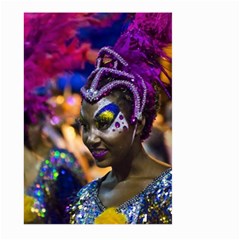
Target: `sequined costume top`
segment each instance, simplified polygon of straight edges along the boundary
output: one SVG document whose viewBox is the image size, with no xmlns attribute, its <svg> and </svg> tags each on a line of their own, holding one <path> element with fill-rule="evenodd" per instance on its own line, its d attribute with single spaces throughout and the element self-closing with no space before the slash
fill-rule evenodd
<svg viewBox="0 0 240 240">
<path fill-rule="evenodd" d="M 70 197 L 73 193 L 73 192 L 77 193 L 81 187 L 87 183 L 84 175 L 76 159 L 73 154 L 64 149 L 52 148 L 49 153 L 49 154 L 41 164 L 38 175 L 33 184 L 27 191 L 27 195 L 34 198 L 34 204 L 31 211 L 37 213 L 37 219 L 34 223 L 69 223 L 68 215 L 65 214 L 65 210 L 70 201 Z"/>
<path fill-rule="evenodd" d="M 130 224 L 172 224 L 172 170 L 168 169 L 159 176 L 152 181 L 144 190 L 135 196 L 118 207 L 117 206 L 117 211 L 124 214 L 127 218 L 127 222 Z M 70 223 L 77 224 L 90 224 L 94 223 L 95 218 L 102 213 L 106 209 L 98 197 L 98 192 L 103 178 L 92 181 L 84 187 L 78 192 L 76 201 L 68 206 L 68 210 L 70 214 Z"/>
</svg>

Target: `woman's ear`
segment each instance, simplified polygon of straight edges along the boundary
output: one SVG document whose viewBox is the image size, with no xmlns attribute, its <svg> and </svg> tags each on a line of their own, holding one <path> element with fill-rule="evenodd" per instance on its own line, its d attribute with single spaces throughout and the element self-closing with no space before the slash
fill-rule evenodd
<svg viewBox="0 0 240 240">
<path fill-rule="evenodd" d="M 144 115 L 142 118 L 142 120 L 138 120 L 138 124 L 137 122 L 138 125 L 137 126 L 136 135 L 140 135 L 142 132 L 146 122 L 146 119 Z"/>
</svg>

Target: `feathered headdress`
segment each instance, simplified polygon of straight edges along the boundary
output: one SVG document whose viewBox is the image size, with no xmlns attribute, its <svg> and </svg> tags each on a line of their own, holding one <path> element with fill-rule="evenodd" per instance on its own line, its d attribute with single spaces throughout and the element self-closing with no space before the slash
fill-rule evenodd
<svg viewBox="0 0 240 240">
<path fill-rule="evenodd" d="M 35 88 L 46 84 L 46 81 L 53 80 L 64 72 L 83 68 L 85 62 L 95 60 L 96 56 L 95 52 L 91 50 L 91 45 L 88 43 L 80 43 L 76 35 L 79 28 L 92 26 L 103 27 L 108 26 L 112 21 L 112 14 L 101 18 L 100 14 L 92 13 L 25 13 L 24 16 L 24 110 L 28 117 L 29 122 L 33 123 L 37 122 L 39 112 L 47 113 L 50 109 L 44 104 L 48 96 L 38 96 L 34 90 Z M 115 19 L 120 14 L 114 14 Z"/>
<path fill-rule="evenodd" d="M 133 22 L 129 27 L 126 33 L 121 36 L 113 48 L 129 63 L 131 69 L 128 70 L 138 73 L 146 81 L 156 81 L 162 88 L 169 98 L 171 98 L 171 77 L 166 72 L 166 76 L 169 80 L 169 84 L 160 78 L 160 74 L 165 71 L 165 69 L 161 62 L 164 58 L 167 62 L 171 63 L 171 56 L 167 50 L 171 49 L 172 39 L 172 17 L 171 13 L 137 13 Z"/>
</svg>

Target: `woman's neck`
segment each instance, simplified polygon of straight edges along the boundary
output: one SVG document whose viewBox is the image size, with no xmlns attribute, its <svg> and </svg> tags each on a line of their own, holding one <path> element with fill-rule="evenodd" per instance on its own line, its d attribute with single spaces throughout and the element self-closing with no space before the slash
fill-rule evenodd
<svg viewBox="0 0 240 240">
<path fill-rule="evenodd" d="M 115 178 L 117 182 L 118 182 L 131 178 L 137 177 L 142 175 L 144 170 L 146 161 L 150 161 L 148 156 L 145 152 L 141 144 L 141 142 L 138 146 L 133 146 L 132 151 L 129 153 L 121 164 L 117 166 L 112 166 L 112 171 L 110 177 Z"/>
</svg>

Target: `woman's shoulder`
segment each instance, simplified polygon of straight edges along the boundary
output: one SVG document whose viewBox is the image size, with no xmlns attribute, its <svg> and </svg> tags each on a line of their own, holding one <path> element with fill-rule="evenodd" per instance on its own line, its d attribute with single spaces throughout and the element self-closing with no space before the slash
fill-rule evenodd
<svg viewBox="0 0 240 240">
<path fill-rule="evenodd" d="M 153 200 L 159 202 L 156 200 L 158 200 L 164 196 L 164 198 L 171 198 L 172 194 L 172 170 L 173 169 L 169 168 L 163 172 L 153 180 L 151 184 L 146 188 L 145 195 L 150 195 Z"/>
<path fill-rule="evenodd" d="M 152 214 L 148 214 L 154 217 L 154 214 L 158 216 L 158 220 L 162 223 L 171 223 L 172 221 L 172 170 L 173 169 L 169 168 L 158 176 L 147 189 L 143 197 L 144 199 L 143 203 L 144 202 L 145 203 L 143 209 L 147 209 L 147 211 Z"/>
<path fill-rule="evenodd" d="M 159 186 L 159 188 L 163 189 L 167 188 L 171 189 L 172 187 L 172 168 L 168 168 L 160 174 L 156 179 L 155 183 Z"/>
<path fill-rule="evenodd" d="M 172 169 L 173 168 L 169 167 L 167 168 L 162 172 L 158 178 L 170 181 L 171 183 L 172 177 Z"/>
<path fill-rule="evenodd" d="M 157 185 L 158 187 L 165 188 L 167 187 L 168 188 L 172 186 L 172 168 L 168 168 L 162 172 L 161 173 L 159 176 L 154 179 L 153 184 Z"/>
<path fill-rule="evenodd" d="M 99 177 L 98 179 L 96 179 L 88 183 L 80 189 L 78 193 L 77 194 L 78 197 L 84 197 L 86 194 L 86 196 L 93 193 L 94 192 L 96 192 L 98 190 L 99 184 L 101 180 Z"/>
<path fill-rule="evenodd" d="M 76 196 L 78 200 L 79 201 L 84 202 L 85 200 L 89 200 L 89 198 L 94 197 L 96 197 L 99 191 L 100 186 L 103 181 L 107 176 L 110 173 L 108 172 L 107 174 L 100 178 L 96 178 L 96 179 L 90 182 L 84 186 L 80 189 Z"/>
</svg>

